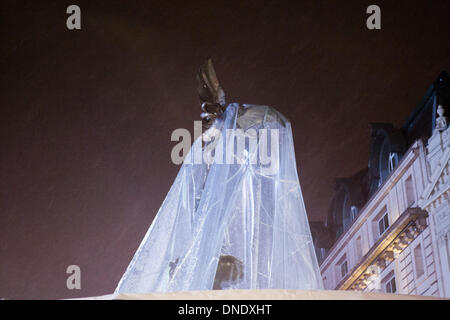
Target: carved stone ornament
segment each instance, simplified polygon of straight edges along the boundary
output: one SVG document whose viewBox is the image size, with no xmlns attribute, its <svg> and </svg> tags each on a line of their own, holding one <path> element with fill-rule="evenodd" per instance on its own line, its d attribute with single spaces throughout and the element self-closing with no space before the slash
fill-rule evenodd
<svg viewBox="0 0 450 320">
<path fill-rule="evenodd" d="M 436 120 L 436 128 L 438 131 L 442 131 L 447 129 L 447 119 L 444 115 L 445 111 L 442 105 L 439 105 L 437 110 L 437 114 L 439 115 Z"/>
</svg>

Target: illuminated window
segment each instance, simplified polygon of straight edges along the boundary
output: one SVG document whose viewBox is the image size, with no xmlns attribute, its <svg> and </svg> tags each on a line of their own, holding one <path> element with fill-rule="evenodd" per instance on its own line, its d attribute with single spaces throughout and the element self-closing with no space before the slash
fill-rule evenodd
<svg viewBox="0 0 450 320">
<path fill-rule="evenodd" d="M 421 277 L 424 273 L 424 262 L 422 250 L 420 243 L 414 249 L 414 259 L 416 272 L 416 276 L 417 278 Z"/>
<path fill-rule="evenodd" d="M 387 230 L 389 226 L 388 213 L 387 213 L 383 215 L 383 216 L 378 222 L 379 235 L 381 235 Z"/>
</svg>

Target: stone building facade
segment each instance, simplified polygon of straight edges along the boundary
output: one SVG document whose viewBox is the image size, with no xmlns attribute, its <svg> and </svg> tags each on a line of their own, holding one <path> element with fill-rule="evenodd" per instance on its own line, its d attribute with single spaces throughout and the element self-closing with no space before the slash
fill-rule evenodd
<svg viewBox="0 0 450 320">
<path fill-rule="evenodd" d="M 450 174 L 448 165 L 450 156 L 450 131 L 445 116 L 445 107 L 450 114 L 450 83 L 448 73 L 442 72 L 426 93 L 421 101 L 401 129 L 387 123 L 372 123 L 372 139 L 368 167 L 350 177 L 336 179 L 336 190 L 326 221 L 322 223 L 310 223 L 325 289 L 372 291 L 407 294 L 450 297 Z"/>
</svg>

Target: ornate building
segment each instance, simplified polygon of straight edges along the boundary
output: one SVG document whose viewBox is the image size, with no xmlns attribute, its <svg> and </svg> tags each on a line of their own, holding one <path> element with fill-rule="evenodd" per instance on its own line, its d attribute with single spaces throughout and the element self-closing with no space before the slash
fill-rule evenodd
<svg viewBox="0 0 450 320">
<path fill-rule="evenodd" d="M 446 108 L 450 113 L 450 83 L 448 73 L 442 72 L 426 93 L 422 100 L 401 129 L 387 123 L 373 123 L 371 148 L 367 168 L 350 177 L 336 179 L 335 194 L 326 221 L 322 223 L 310 223 L 325 289 L 379 291 L 393 293 L 450 297 L 450 178 L 449 165 L 450 149 L 450 133 L 444 113 Z"/>
</svg>

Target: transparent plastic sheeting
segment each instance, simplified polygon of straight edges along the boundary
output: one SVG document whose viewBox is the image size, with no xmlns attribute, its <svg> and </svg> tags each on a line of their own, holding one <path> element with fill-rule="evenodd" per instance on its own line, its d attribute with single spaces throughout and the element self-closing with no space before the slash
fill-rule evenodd
<svg viewBox="0 0 450 320">
<path fill-rule="evenodd" d="M 323 289 L 322 282 L 309 228 L 303 199 L 297 173 L 293 140 L 290 123 L 285 117 L 271 107 L 265 106 L 230 104 L 225 111 L 205 134 L 215 131 L 220 133 L 212 163 L 195 161 L 195 153 L 207 149 L 200 136 L 193 144 L 171 188 L 154 220 L 117 287 L 115 293 L 140 293 L 221 289 Z M 254 161 L 262 140 L 261 129 L 267 129 L 266 140 L 271 161 Z M 238 134 L 243 131 L 248 138 L 243 152 L 238 152 L 237 147 L 225 149 L 221 158 L 218 146 L 230 145 L 229 140 L 237 144 Z M 235 162 L 223 161 L 230 152 Z M 251 137 L 255 138 L 256 131 L 257 147 L 249 142 Z"/>
</svg>

